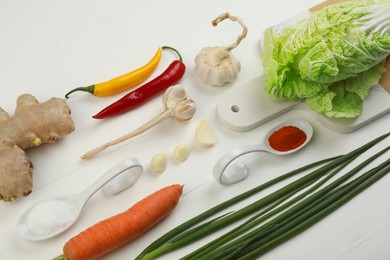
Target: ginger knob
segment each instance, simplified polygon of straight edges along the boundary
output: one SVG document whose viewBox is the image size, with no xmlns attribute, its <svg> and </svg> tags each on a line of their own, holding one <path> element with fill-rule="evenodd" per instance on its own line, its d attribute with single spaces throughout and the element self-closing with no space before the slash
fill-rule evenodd
<svg viewBox="0 0 390 260">
<path fill-rule="evenodd" d="M 17 198 L 29 195 L 32 191 L 32 183 L 33 165 L 25 152 L 25 150 L 31 147 L 36 147 L 42 144 L 55 142 L 74 131 L 75 126 L 70 116 L 70 110 L 64 100 L 57 98 L 52 98 L 45 102 L 41 103 L 33 96 L 28 94 L 23 94 L 18 98 L 14 116 L 9 116 L 1 107 L 0 110 L 0 176 L 0 200 L 7 202 L 16 200 Z M 55 139 L 50 137 L 54 135 Z"/>
</svg>

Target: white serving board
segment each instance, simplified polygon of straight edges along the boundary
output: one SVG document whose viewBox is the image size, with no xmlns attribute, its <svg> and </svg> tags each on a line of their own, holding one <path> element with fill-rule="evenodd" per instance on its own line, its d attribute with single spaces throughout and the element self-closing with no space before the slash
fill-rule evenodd
<svg viewBox="0 0 390 260">
<path fill-rule="evenodd" d="M 390 96 L 383 87 L 378 84 L 371 89 L 369 95 L 364 101 L 364 106 L 362 114 L 358 117 L 354 119 L 340 119 L 330 118 L 317 114 L 307 107 L 305 103 L 300 101 L 276 101 L 271 99 L 265 91 L 263 85 L 263 74 L 261 76 L 248 82 L 234 88 L 221 97 L 217 106 L 217 117 L 220 123 L 225 127 L 234 131 L 243 132 L 251 130 L 272 119 L 293 109 L 301 109 L 309 111 L 318 118 L 323 125 L 334 131 L 341 133 L 348 133 L 353 131 L 383 115 L 390 112 Z M 311 12 L 308 10 L 271 27 L 275 31 L 279 31 L 288 25 L 293 24 L 302 19 L 309 17 Z M 262 32 L 259 42 L 259 46 L 260 52 L 262 52 L 263 42 Z"/>
<path fill-rule="evenodd" d="M 242 132 L 248 131 L 293 109 L 301 109 L 309 111 L 325 126 L 334 131 L 341 133 L 348 133 L 353 131 L 383 115 L 390 112 L 390 95 L 379 85 L 374 86 L 370 91 L 369 95 L 364 101 L 364 106 L 362 114 L 358 117 L 354 119 L 338 119 L 325 117 L 312 111 L 304 102 L 280 101 L 272 100 L 265 91 L 263 87 L 263 76 L 259 77 L 241 85 L 237 86 L 223 95 L 218 102 L 217 107 L 217 117 L 220 123 L 225 127 L 233 131 Z"/>
</svg>

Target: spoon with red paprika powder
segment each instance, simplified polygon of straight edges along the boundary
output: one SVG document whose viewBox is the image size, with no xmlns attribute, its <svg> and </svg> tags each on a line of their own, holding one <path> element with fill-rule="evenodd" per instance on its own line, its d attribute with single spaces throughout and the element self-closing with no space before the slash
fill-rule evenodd
<svg viewBox="0 0 390 260">
<path fill-rule="evenodd" d="M 254 145 L 251 145 L 233 149 L 224 155 L 218 160 L 213 169 L 213 175 L 221 184 L 230 185 L 243 180 L 248 176 L 248 169 L 242 162 L 232 163 L 234 160 L 243 155 L 254 152 L 265 152 L 280 155 L 290 154 L 297 151 L 306 145 L 310 140 L 313 134 L 313 129 L 309 122 L 302 119 L 290 119 L 279 124 L 272 128 L 265 137 L 262 143 Z"/>
</svg>

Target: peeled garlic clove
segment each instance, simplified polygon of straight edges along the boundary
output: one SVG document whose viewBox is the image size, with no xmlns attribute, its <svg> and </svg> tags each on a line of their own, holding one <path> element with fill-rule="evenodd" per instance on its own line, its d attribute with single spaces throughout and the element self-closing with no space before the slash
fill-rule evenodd
<svg viewBox="0 0 390 260">
<path fill-rule="evenodd" d="M 216 138 L 214 132 L 211 128 L 209 124 L 206 120 L 201 120 L 198 124 L 197 128 L 196 129 L 196 141 L 199 146 L 203 148 L 208 148 L 213 146 L 216 142 Z"/>
<path fill-rule="evenodd" d="M 167 155 L 164 153 L 158 153 L 154 155 L 151 160 L 150 165 L 151 170 L 155 173 L 160 173 L 164 172 L 167 166 Z"/>
<path fill-rule="evenodd" d="M 176 146 L 173 152 L 173 158 L 174 160 L 179 162 L 183 162 L 189 157 L 190 151 L 190 147 L 188 145 L 184 144 L 179 144 L 181 145 Z"/>
</svg>

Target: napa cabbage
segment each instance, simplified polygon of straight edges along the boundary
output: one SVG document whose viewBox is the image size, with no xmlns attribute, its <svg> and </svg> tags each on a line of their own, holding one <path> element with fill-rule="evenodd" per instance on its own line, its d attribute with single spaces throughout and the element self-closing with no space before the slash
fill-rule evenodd
<svg viewBox="0 0 390 260">
<path fill-rule="evenodd" d="M 362 22 L 358 19 L 370 13 L 373 5 L 382 4 L 390 4 L 390 0 L 361 0 L 346 2 L 329 6 L 292 25 L 287 26 L 278 31 L 268 27 L 264 33 L 262 57 L 265 77 L 264 87 L 270 97 L 279 100 L 287 100 L 304 99 L 310 108 L 319 113 L 331 117 L 355 118 L 361 114 L 363 107 L 363 101 L 369 93 L 369 89 L 377 83 L 384 71 L 384 61 L 390 53 L 390 32 L 383 35 L 376 33 L 366 32 L 361 29 Z"/>
</svg>

